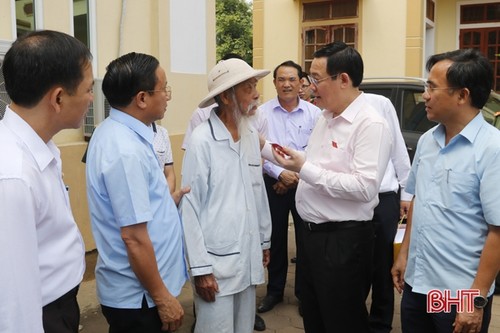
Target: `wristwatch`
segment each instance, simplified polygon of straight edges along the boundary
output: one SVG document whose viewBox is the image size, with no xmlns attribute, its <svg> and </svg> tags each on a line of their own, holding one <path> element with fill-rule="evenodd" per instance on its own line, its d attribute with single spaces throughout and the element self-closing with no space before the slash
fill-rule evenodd
<svg viewBox="0 0 500 333">
<path fill-rule="evenodd" d="M 479 295 L 480 296 L 475 296 L 473 302 L 474 300 L 474 307 L 478 309 L 482 309 L 485 308 L 488 303 L 488 299 L 486 297 Z"/>
</svg>

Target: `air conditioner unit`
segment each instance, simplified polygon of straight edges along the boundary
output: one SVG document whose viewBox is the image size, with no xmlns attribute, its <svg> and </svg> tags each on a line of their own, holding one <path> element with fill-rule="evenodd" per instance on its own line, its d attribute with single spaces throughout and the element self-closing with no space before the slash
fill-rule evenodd
<svg viewBox="0 0 500 333">
<path fill-rule="evenodd" d="M 93 90 L 94 94 L 94 98 L 93 101 L 89 107 L 89 109 L 84 121 L 84 135 L 86 138 L 90 138 L 96 126 L 106 118 L 109 114 L 111 106 L 109 104 L 102 91 L 102 79 L 94 79 L 94 86 Z"/>
</svg>

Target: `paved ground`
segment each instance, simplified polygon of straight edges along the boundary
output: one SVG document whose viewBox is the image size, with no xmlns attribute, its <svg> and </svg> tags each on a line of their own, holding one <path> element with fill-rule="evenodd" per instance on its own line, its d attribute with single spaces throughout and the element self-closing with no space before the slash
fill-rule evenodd
<svg viewBox="0 0 500 333">
<path fill-rule="evenodd" d="M 293 294 L 295 265 L 290 263 L 288 273 L 287 284 L 285 292 L 284 302 L 278 305 L 269 312 L 262 314 L 267 326 L 266 333 L 295 333 L 304 332 L 302 320 L 298 313 L 297 306 L 297 302 Z M 108 326 L 100 311 L 98 303 L 95 296 L 95 283 L 92 272 L 95 259 L 95 253 L 88 255 L 88 271 L 82 284 L 78 296 L 82 314 L 81 319 L 81 333 L 104 333 L 108 332 Z M 183 289 L 179 299 L 185 310 L 185 317 L 183 326 L 176 332 L 181 333 L 189 333 L 194 319 L 192 309 L 192 292 L 191 287 L 188 282 Z M 495 296 L 493 306 L 493 317 L 490 326 L 489 333 L 500 333 L 500 296 Z M 399 313 L 400 296 L 396 293 L 395 300 L 396 305 L 394 314 L 393 333 L 401 333 Z M 291 258 L 295 254 L 293 228 L 291 228 L 289 234 L 289 241 L 290 247 L 289 254 Z M 265 285 L 257 287 L 257 303 L 265 294 Z"/>
</svg>

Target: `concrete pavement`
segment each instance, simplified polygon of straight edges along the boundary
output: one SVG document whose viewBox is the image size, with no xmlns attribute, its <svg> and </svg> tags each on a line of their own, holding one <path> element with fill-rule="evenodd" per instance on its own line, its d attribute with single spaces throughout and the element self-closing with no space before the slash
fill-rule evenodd
<svg viewBox="0 0 500 333">
<path fill-rule="evenodd" d="M 294 296 L 294 284 L 295 264 L 289 264 L 287 283 L 283 303 L 278 304 L 274 309 L 261 315 L 264 319 L 266 323 L 266 333 L 295 333 L 304 332 L 302 320 L 298 313 L 298 303 Z M 100 311 L 100 308 L 95 295 L 95 281 L 92 273 L 95 260 L 95 253 L 87 255 L 88 271 L 84 281 L 81 285 L 78 297 L 81 310 L 81 333 L 108 333 L 108 326 Z M 190 284 L 186 282 L 179 299 L 185 311 L 184 324 L 177 332 L 182 333 L 189 333 L 194 319 L 192 307 L 192 290 Z M 489 333 L 500 333 L 500 296 L 495 296 L 493 303 L 492 318 Z M 396 291 L 395 300 L 395 307 L 392 333 L 401 333 L 400 317 L 399 314 L 400 297 Z M 292 224 L 289 234 L 289 258 L 293 257 L 295 254 L 294 233 Z M 266 291 L 265 284 L 257 287 L 257 304 L 265 295 Z M 216 332 L 206 332 L 209 333 L 218 333 Z"/>
</svg>

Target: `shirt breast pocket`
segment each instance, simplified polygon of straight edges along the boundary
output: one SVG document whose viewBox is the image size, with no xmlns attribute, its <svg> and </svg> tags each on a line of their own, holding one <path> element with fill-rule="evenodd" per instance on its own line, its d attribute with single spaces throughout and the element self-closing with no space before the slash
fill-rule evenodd
<svg viewBox="0 0 500 333">
<path fill-rule="evenodd" d="M 445 208 L 458 212 L 470 209 L 477 201 L 479 186 L 479 180 L 475 174 L 473 174 L 462 172 L 456 172 L 452 170 L 446 170 L 443 174 L 441 192 Z"/>
<path fill-rule="evenodd" d="M 241 261 L 239 243 L 236 241 L 232 243 L 220 246 L 212 245 L 213 246 L 206 245 L 207 251 L 211 256 L 213 271 L 214 274 L 217 279 L 226 279 L 231 278 L 235 276 L 240 273 Z"/>
<path fill-rule="evenodd" d="M 262 168 L 261 159 L 259 158 L 249 158 L 248 161 L 248 165 L 249 173 L 251 178 L 251 182 L 253 186 L 259 186 L 262 182 Z"/>
</svg>

